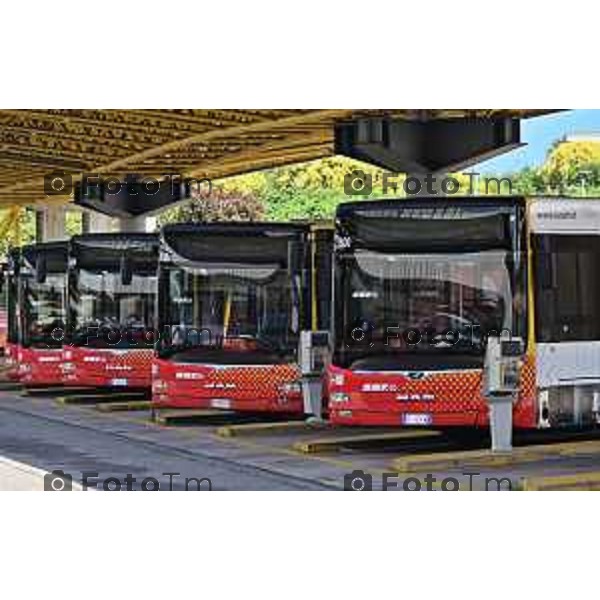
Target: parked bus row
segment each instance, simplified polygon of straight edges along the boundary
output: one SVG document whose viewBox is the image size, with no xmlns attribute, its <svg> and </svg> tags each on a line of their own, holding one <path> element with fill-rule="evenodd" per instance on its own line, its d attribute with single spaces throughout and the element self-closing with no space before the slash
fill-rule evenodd
<svg viewBox="0 0 600 600">
<path fill-rule="evenodd" d="M 7 323 L 6 355 L 15 377 L 25 385 L 57 385 L 97 388 L 151 389 L 153 408 L 205 408 L 298 415 L 323 413 L 335 424 L 403 426 L 488 426 L 488 407 L 483 391 L 487 339 L 491 335 L 507 336 L 519 342 L 522 354 L 513 406 L 513 424 L 519 428 L 596 425 L 600 414 L 600 262 L 600 201 L 509 197 L 425 198 L 354 202 L 339 205 L 334 225 L 289 223 L 168 224 L 157 234 L 85 234 L 67 241 L 32 245 L 10 251 L 5 276 Z"/>
</svg>

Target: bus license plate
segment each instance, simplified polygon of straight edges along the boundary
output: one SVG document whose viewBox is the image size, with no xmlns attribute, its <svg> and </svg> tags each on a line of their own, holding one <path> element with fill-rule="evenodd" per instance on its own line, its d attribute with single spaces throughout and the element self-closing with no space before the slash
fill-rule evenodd
<svg viewBox="0 0 600 600">
<path fill-rule="evenodd" d="M 128 384 L 128 380 L 124 378 L 117 378 L 111 380 L 111 385 L 114 386 L 127 386 Z"/>
<path fill-rule="evenodd" d="M 404 425 L 423 426 L 432 424 L 432 415 L 429 413 L 408 413 L 402 415 L 402 422 Z"/>
<path fill-rule="evenodd" d="M 219 409 L 230 409 L 231 407 L 231 400 L 229 399 L 212 399 L 211 402 L 211 407 Z"/>
</svg>

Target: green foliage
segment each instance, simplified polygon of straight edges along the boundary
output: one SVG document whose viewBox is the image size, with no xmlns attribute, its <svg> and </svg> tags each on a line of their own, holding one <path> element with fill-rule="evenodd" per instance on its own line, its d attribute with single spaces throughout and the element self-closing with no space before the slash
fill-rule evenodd
<svg viewBox="0 0 600 600">
<path fill-rule="evenodd" d="M 70 237 L 74 235 L 78 235 L 82 233 L 82 213 L 79 211 L 68 211 L 66 217 L 66 228 L 67 236 Z"/>
<path fill-rule="evenodd" d="M 547 178 L 548 182 L 558 187 L 562 185 L 568 185 L 576 183 L 580 172 L 587 169 L 590 169 L 600 164 L 600 144 L 592 141 L 578 141 L 573 142 L 565 142 L 553 148 L 550 152 L 543 167 L 543 173 Z"/>
<path fill-rule="evenodd" d="M 34 243 L 36 239 L 36 224 L 35 211 L 31 209 L 21 209 L 19 216 L 18 221 L 9 233 L 4 238 L 0 239 L 0 256 L 4 256 L 8 250 L 10 246 L 24 245 Z M 68 237 L 81 233 L 81 213 L 78 211 L 68 211 L 66 214 L 66 233 Z M 0 210 L 0 222 L 8 216 L 9 209 Z"/>
<path fill-rule="evenodd" d="M 377 167 L 340 156 L 328 158 L 231 178 L 222 182 L 224 189 L 238 190 L 243 189 L 249 190 L 263 200 L 266 210 L 266 217 L 270 220 L 285 221 L 295 219 L 311 219 L 332 218 L 336 207 L 340 202 L 368 197 L 374 197 L 381 194 L 383 171 Z M 355 171 L 361 171 L 372 178 L 372 193 L 351 197 L 345 193 L 344 184 L 345 177 Z"/>
<path fill-rule="evenodd" d="M 159 218 L 159 225 L 177 222 L 201 222 L 224 221 L 256 221 L 265 219 L 265 207 L 264 200 L 260 199 L 250 190 L 238 191 L 232 189 L 226 190 L 221 187 L 214 187 L 209 196 L 202 193 L 196 194 L 190 202 L 164 212 Z"/>
<path fill-rule="evenodd" d="M 340 156 L 252 173 L 217 181 L 210 197 L 198 197 L 189 204 L 168 211 L 160 217 L 159 222 L 233 220 L 266 220 L 285 221 L 303 219 L 331 219 L 339 202 L 382 197 L 404 197 L 402 185 L 404 177 L 399 175 L 395 180 L 398 189 L 394 192 L 390 189 L 384 194 L 384 171 L 378 167 Z M 469 175 L 462 173 L 452 174 L 460 183 L 460 194 L 513 194 L 528 195 L 559 194 L 600 196 L 600 145 L 592 142 L 566 142 L 558 140 L 550 149 L 545 163 L 539 167 L 530 167 L 514 173 L 481 176 L 471 181 Z M 345 177 L 357 170 L 363 172 L 373 180 L 371 194 L 347 195 L 344 186 Z M 585 171 L 585 186 L 582 186 L 581 171 Z M 512 188 L 508 184 L 503 178 L 510 178 Z"/>
</svg>

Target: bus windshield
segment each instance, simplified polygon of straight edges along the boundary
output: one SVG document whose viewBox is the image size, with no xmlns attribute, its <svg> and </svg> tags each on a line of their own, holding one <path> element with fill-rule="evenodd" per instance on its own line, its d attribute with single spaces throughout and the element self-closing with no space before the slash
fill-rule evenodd
<svg viewBox="0 0 600 600">
<path fill-rule="evenodd" d="M 65 273 L 47 274 L 43 283 L 37 282 L 34 277 L 28 276 L 22 278 L 22 304 L 23 342 L 24 346 L 43 347 L 60 347 L 64 336 L 65 318 L 64 295 Z"/>
<path fill-rule="evenodd" d="M 465 366 L 482 364 L 485 347 L 485 336 L 492 331 L 508 331 L 514 336 L 524 336 L 524 288 L 513 273 L 513 253 L 502 248 L 468 253 L 436 253 L 400 254 L 362 250 L 338 256 L 339 272 L 336 288 L 336 310 L 340 311 L 336 319 L 336 355 L 343 366 L 354 368 L 419 368 L 425 365 L 444 369 L 458 363 Z"/>
<path fill-rule="evenodd" d="M 279 264 L 225 264 L 186 266 L 165 265 L 161 269 L 159 290 L 163 297 L 159 328 L 161 332 L 168 330 L 169 334 L 161 345 L 160 354 L 164 357 L 176 357 L 182 361 L 232 364 L 279 363 L 293 360 L 296 356 L 301 317 L 301 277 L 293 275 Z"/>
<path fill-rule="evenodd" d="M 70 278 L 69 285 L 69 293 L 73 341 L 74 345 L 87 345 L 97 347 L 114 347 L 119 348 L 152 347 L 154 337 L 146 335 L 153 324 L 155 297 L 156 275 L 133 273 L 130 282 L 124 284 L 120 272 L 106 271 L 93 271 L 85 269 L 76 269 Z"/>
</svg>

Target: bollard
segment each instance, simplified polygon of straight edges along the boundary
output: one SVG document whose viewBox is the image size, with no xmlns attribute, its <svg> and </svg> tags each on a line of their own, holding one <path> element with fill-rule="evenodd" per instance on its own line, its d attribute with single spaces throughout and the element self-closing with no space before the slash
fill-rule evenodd
<svg viewBox="0 0 600 600">
<path fill-rule="evenodd" d="M 508 395 L 502 396 L 498 395 L 488 397 L 490 409 L 490 430 L 492 446 L 492 452 L 508 452 L 512 450 L 513 418 L 512 420 L 513 410 L 513 399 L 512 395 Z"/>
<path fill-rule="evenodd" d="M 312 420 L 322 421 L 322 380 L 320 375 L 304 375 L 301 382 L 303 397 L 304 412 L 307 417 Z"/>
<path fill-rule="evenodd" d="M 522 357 L 524 345 L 521 338 L 503 339 L 498 336 L 489 336 L 487 342 L 484 370 L 483 387 L 483 394 L 489 403 L 490 417 L 490 431 L 492 443 L 492 452 L 508 452 L 512 450 L 512 424 L 513 402 L 517 396 L 519 389 L 520 370 L 522 365 Z"/>
</svg>

